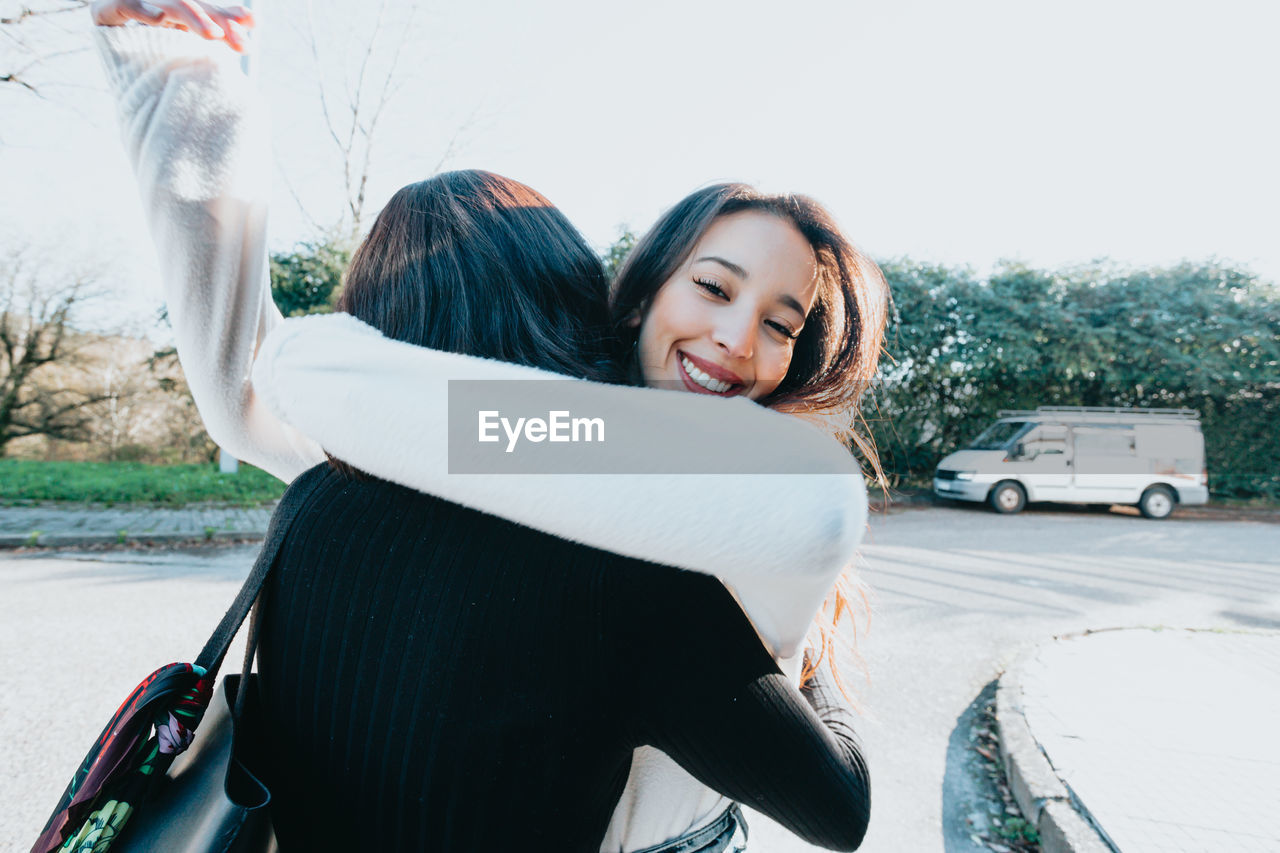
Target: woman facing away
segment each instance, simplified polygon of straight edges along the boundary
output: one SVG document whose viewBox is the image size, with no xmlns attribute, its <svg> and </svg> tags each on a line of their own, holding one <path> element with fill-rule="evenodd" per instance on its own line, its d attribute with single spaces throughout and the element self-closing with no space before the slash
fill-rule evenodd
<svg viewBox="0 0 1280 853">
<path fill-rule="evenodd" d="M 857 361 L 858 349 L 831 345 L 845 338 L 843 316 L 859 317 L 854 293 L 839 283 L 853 280 L 854 258 L 816 205 L 804 199 L 763 195 L 742 185 L 719 185 L 695 192 L 666 213 L 637 246 L 614 287 L 613 313 L 630 333 L 622 344 L 624 369 L 652 387 L 677 389 L 704 397 L 746 396 L 803 412 L 840 414 L 856 372 L 837 373 L 845 382 L 821 382 L 830 375 L 806 375 L 804 365 L 839 359 Z M 280 413 L 317 436 L 326 447 L 367 472 L 417 488 L 443 490 L 432 453 L 415 443 L 420 404 L 395 390 L 432 381 L 435 355 L 372 334 L 343 315 L 290 322 L 269 338 L 254 377 Z M 605 839 L 604 850 L 633 850 L 696 832 L 710 819 L 734 814 L 719 791 L 695 780 L 656 749 L 638 749 L 630 779 Z M 740 570 L 721 574 L 770 647 L 784 650 L 802 639 L 814 615 L 804 597 L 803 578 L 752 576 Z M 561 476 L 560 490 L 549 486 L 536 504 L 504 504 L 501 514 L 576 541 L 592 537 L 614 547 L 588 507 L 567 511 L 556 505 L 572 477 Z M 684 520 L 696 527 L 710 522 L 764 546 L 773 534 L 766 518 L 770 508 L 737 501 L 745 516 L 735 516 L 727 501 L 711 507 L 717 518 Z M 379 411 L 380 417 L 366 424 L 331 416 L 335 398 L 358 411 Z M 345 294 L 339 308 L 362 316 L 362 279 Z M 791 499 L 787 478 L 776 476 L 770 502 Z M 818 641 L 825 654 L 833 651 L 829 632 Z M 847 315 L 831 295 L 853 302 Z M 733 416 L 720 419 L 721 429 L 735 429 Z M 748 526 L 759 523 L 765 528 L 754 538 Z M 815 254 L 825 257 L 813 274 Z M 805 327 L 821 331 L 806 338 Z"/>
<path fill-rule="evenodd" d="M 303 501 L 264 593 L 259 661 L 265 724 L 273 730 L 266 777 L 278 798 L 272 809 L 282 847 L 330 845 L 449 850 L 599 849 L 638 745 L 655 745 L 710 788 L 763 810 L 812 842 L 840 850 L 858 847 L 868 822 L 868 778 L 845 710 L 818 680 L 798 693 L 765 651 L 739 606 L 717 580 L 593 549 L 380 480 L 358 480 L 322 463 L 294 480 L 286 500 Z M 504 283 L 513 302 L 540 298 L 558 278 L 559 307 L 508 327 L 494 310 L 470 328 L 462 347 L 587 376 L 596 372 L 590 335 L 559 351 L 547 347 L 570 318 L 605 319 L 607 303 L 590 253 L 560 214 L 529 189 L 496 175 L 448 173 L 403 190 L 387 205 L 353 259 L 345 299 L 375 327 L 431 337 L 450 335 L 469 315 L 463 307 L 474 274 Z M 405 298 L 399 286 L 421 276 L 426 285 L 418 300 Z M 437 313 L 455 316 L 431 334 Z"/>
<path fill-rule="evenodd" d="M 211 431 L 246 458 L 287 477 L 322 457 L 314 443 L 274 421 L 241 378 L 262 335 L 278 320 L 265 296 L 260 209 L 254 203 L 254 183 L 242 180 L 253 158 L 242 155 L 250 137 L 240 133 L 251 125 L 233 112 L 227 119 L 228 91 L 234 92 L 238 83 L 209 64 L 197 69 L 176 66 L 168 80 L 156 67 L 181 43 L 121 32 L 101 36 L 110 73 L 121 95 L 127 142 L 137 165 L 171 289 L 169 301 L 186 367 Z M 567 496 L 555 492 L 572 478 L 518 477 L 498 489 L 514 488 L 516 499 L 494 511 L 521 510 L 534 498 L 551 496 L 568 515 L 604 521 L 596 533 L 607 547 L 616 536 L 619 551 L 680 564 L 725 575 L 739 592 L 778 583 L 788 603 L 780 607 L 766 594 L 755 608 L 743 602 L 776 651 L 794 650 L 812 614 L 810 602 L 820 600 L 833 571 L 848 555 L 848 536 L 819 535 L 843 528 L 855 539 L 862 518 L 861 490 L 840 485 L 841 478 L 731 478 L 612 478 L 606 493 L 586 488 Z M 164 172 L 165 154 L 202 154 L 198 141 L 179 137 L 197 135 L 203 115 L 158 134 L 153 131 L 175 116 L 149 112 L 157 105 L 185 101 L 188 112 L 205 99 L 232 145 L 219 150 L 222 160 L 205 161 L 213 183 L 191 195 Z M 442 389 L 434 377 L 508 378 L 528 375 L 508 366 L 415 349 L 415 362 L 397 375 L 419 374 L 416 384 L 398 386 L 422 389 L 421 397 L 443 404 Z M 732 412 L 735 426 L 758 432 L 799 459 L 820 460 L 854 474 L 842 449 L 836 454 L 814 442 L 812 432 L 740 407 Z M 688 518 L 708 505 L 715 509 L 752 504 L 785 521 L 768 535 L 728 534 L 715 527 L 689 534 Z M 419 488 L 436 488 L 485 509 L 496 479 L 442 478 L 443 468 L 423 462 L 427 469 Z M 706 428 L 684 410 L 649 395 L 639 405 L 660 428 L 684 429 L 696 440 L 714 439 L 714 435 L 687 431 Z M 416 440 L 405 448 L 430 449 L 439 437 L 428 412 L 425 422 L 402 424 L 400 439 L 416 434 Z M 353 336 L 372 346 L 373 359 L 407 354 L 349 324 L 323 333 Z M 278 354 L 306 353 L 309 329 L 285 337 Z M 645 778 L 632 787 L 631 826 L 643 812 Z M 709 391 L 728 379 L 715 380 L 701 367 L 696 374 L 685 368 L 685 375 Z M 633 518 L 629 514 L 655 496 L 663 499 L 648 518 Z M 795 498 L 794 511 L 768 505 L 769 496 Z M 788 318 L 771 316 L 767 327 L 781 335 Z M 378 462 L 339 452 L 363 468 L 374 469 Z M 711 353 L 691 346 L 677 353 L 702 359 Z M 785 557 L 802 560 L 801 572 L 788 574 Z M 565 526 L 563 518 L 541 517 L 546 527 Z M 806 479 L 810 488 L 789 495 L 787 489 Z M 737 376 L 758 393 L 755 374 Z M 707 277 L 703 276 L 702 291 L 719 299 Z M 646 319 L 660 310 L 660 299 L 644 311 Z M 795 591 L 804 587 L 817 588 L 818 599 Z M 714 286 L 722 292 L 740 283 L 724 281 Z M 360 357 L 342 367 L 361 372 Z M 275 358 L 276 369 L 287 370 L 290 360 Z M 186 39 L 176 53 L 190 52 L 192 45 Z M 371 425 L 388 425 L 391 419 L 379 417 Z M 208 311 L 208 328 L 197 311 Z M 730 403 L 719 401 L 718 417 Z M 804 569 L 823 579 L 815 584 Z"/>
</svg>

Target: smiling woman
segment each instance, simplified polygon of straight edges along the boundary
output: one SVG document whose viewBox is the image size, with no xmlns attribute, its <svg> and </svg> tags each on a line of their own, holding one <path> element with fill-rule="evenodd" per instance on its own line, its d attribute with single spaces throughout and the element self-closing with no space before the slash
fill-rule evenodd
<svg viewBox="0 0 1280 853">
<path fill-rule="evenodd" d="M 857 443 L 874 465 L 875 456 L 853 429 L 856 403 L 875 371 L 886 304 L 886 287 L 878 268 L 848 241 L 825 208 L 805 195 L 767 195 L 745 184 L 717 184 L 692 193 L 668 211 L 636 245 L 613 284 L 612 311 L 619 328 L 634 330 L 622 342 L 633 379 L 644 384 L 726 396 L 741 395 L 779 410 L 837 417 L 827 423 L 842 438 Z"/>
<path fill-rule="evenodd" d="M 787 372 L 795 342 L 817 295 L 815 250 L 791 222 L 766 212 L 747 210 L 715 219 L 686 261 L 652 298 L 642 327 L 639 311 L 628 324 L 640 328 L 637 343 L 638 358 L 646 383 L 654 387 L 673 381 L 694 392 L 762 399 L 778 387 Z"/>
</svg>

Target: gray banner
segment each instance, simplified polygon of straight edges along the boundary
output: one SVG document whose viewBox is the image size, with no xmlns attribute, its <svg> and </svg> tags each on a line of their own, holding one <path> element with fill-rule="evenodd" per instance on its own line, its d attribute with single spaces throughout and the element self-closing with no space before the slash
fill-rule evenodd
<svg viewBox="0 0 1280 853">
<path fill-rule="evenodd" d="M 601 393 L 599 384 L 584 395 L 584 383 L 573 381 L 492 381 L 450 380 L 448 404 L 448 460 L 450 474 L 518 473 L 609 474 L 812 474 L 830 471 L 805 469 L 796 454 L 788 454 L 785 441 L 767 442 L 757 430 L 748 436 L 734 424 L 755 404 L 743 398 L 696 397 L 686 390 L 641 389 L 619 386 L 616 393 Z"/>
</svg>

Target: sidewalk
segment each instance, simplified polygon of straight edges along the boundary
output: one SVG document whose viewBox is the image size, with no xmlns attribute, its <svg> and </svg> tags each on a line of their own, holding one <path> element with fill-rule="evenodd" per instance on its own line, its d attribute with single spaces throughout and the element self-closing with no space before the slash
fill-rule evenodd
<svg viewBox="0 0 1280 853">
<path fill-rule="evenodd" d="M 44 506 L 22 507 L 0 507 L 0 547 L 39 546 L 72 546 L 139 541 L 169 541 L 227 539 L 259 539 L 264 536 L 273 506 L 247 508 L 210 506 L 171 508 L 140 506 L 105 507 L 90 505 L 49 504 Z"/>
<path fill-rule="evenodd" d="M 1013 791 L 1027 819 L 1039 828 L 1044 852 L 1119 850 L 1125 852 L 1280 851 L 1280 826 L 1273 820 L 1280 803 L 1280 632 L 1220 632 L 1138 628 L 1102 631 L 1060 638 L 1024 653 L 1001 679 L 997 699 L 1003 758 Z"/>
<path fill-rule="evenodd" d="M 39 506 L 0 507 L 0 548 L 31 546 L 76 546 L 136 542 L 166 542 L 227 539 L 260 539 L 264 537 L 274 505 L 249 508 L 213 506 L 193 506 L 178 508 L 121 505 L 112 507 L 89 504 L 51 503 Z M 909 495 L 895 497 L 894 506 L 929 505 L 932 496 Z M 873 502 L 873 508 L 884 509 Z"/>
</svg>

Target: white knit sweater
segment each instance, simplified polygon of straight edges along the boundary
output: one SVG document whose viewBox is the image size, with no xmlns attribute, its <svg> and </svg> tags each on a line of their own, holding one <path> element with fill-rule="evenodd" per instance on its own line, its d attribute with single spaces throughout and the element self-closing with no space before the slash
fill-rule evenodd
<svg viewBox="0 0 1280 853">
<path fill-rule="evenodd" d="M 180 360 L 209 433 L 227 451 L 288 481 L 324 458 L 321 446 L 369 473 L 559 536 L 634 557 L 716 575 L 734 592 L 764 641 L 794 677 L 804 637 L 824 596 L 857 547 L 865 525 L 866 501 L 861 472 L 849 453 L 812 426 L 745 401 L 583 382 L 582 392 L 605 408 L 652 423 L 653 454 L 674 434 L 705 448 L 712 471 L 730 449 L 716 438 L 727 420 L 762 453 L 786 454 L 797 470 L 830 470 L 833 475 L 450 475 L 446 468 L 448 379 L 560 379 L 564 376 L 487 359 L 437 352 L 385 339 L 375 330 L 344 314 L 284 321 L 270 298 L 265 239 L 269 165 L 265 110 L 226 45 L 165 28 L 97 27 L 95 39 L 118 105 L 124 143 L 135 170 L 161 266 L 161 275 Z M 695 781 L 661 752 L 638 749 L 629 781 L 602 848 L 608 851 L 638 850 L 704 825 L 728 804 L 719 794 Z"/>
</svg>

